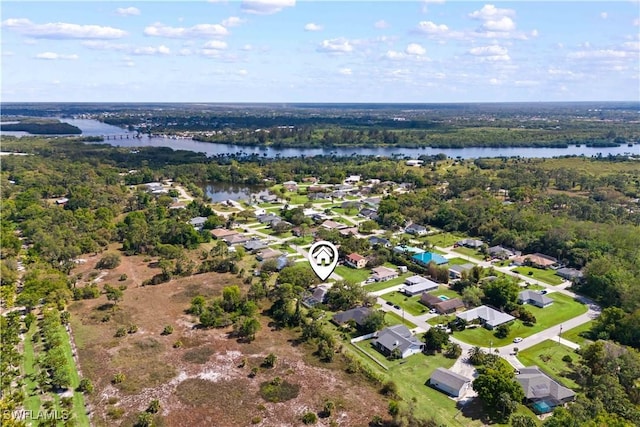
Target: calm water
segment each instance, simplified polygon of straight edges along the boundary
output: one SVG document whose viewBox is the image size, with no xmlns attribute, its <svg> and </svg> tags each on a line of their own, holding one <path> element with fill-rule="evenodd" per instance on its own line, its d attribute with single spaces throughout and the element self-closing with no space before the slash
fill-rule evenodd
<svg viewBox="0 0 640 427">
<path fill-rule="evenodd" d="M 114 146 L 131 147 L 167 147 L 178 150 L 185 150 L 205 153 L 209 156 L 218 156 L 230 154 L 253 154 L 268 158 L 279 157 L 291 157 L 325 155 L 348 156 L 359 155 L 393 157 L 417 157 L 421 155 L 434 155 L 443 153 L 452 158 L 511 157 L 518 156 L 528 158 L 546 158 L 571 155 L 583 155 L 588 157 L 600 155 L 640 154 L 640 145 L 598 148 L 582 146 L 570 146 L 566 148 L 493 148 L 471 147 L 457 149 L 435 148 L 362 147 L 321 149 L 315 148 L 276 148 L 254 147 L 201 142 L 185 139 L 151 138 L 144 136 L 139 139 L 134 137 L 135 133 L 118 127 L 102 123 L 96 120 L 78 119 L 64 119 L 62 120 L 80 128 L 85 136 L 107 136 L 116 137 L 103 142 Z"/>
<path fill-rule="evenodd" d="M 237 201 L 250 201 L 252 194 L 257 194 L 257 197 L 268 194 L 267 190 L 263 187 L 255 185 L 238 185 L 226 183 L 213 182 L 203 185 L 202 187 L 205 192 L 206 196 L 210 197 L 213 202 L 221 202 L 230 199 Z"/>
</svg>

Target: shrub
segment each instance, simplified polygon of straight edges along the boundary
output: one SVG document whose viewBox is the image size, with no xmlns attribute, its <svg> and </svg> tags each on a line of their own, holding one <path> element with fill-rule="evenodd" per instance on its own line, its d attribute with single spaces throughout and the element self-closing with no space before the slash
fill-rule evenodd
<svg viewBox="0 0 640 427">
<path fill-rule="evenodd" d="M 166 325 L 163 330 L 161 334 L 162 335 L 169 335 L 173 333 L 174 329 L 172 325 Z"/>
<path fill-rule="evenodd" d="M 122 418 L 124 414 L 124 409 L 122 408 L 116 407 L 112 407 L 107 410 L 107 416 L 114 420 Z"/>
<path fill-rule="evenodd" d="M 119 281 L 123 281 L 127 280 L 128 277 L 127 274 L 121 274 L 119 278 Z"/>
<path fill-rule="evenodd" d="M 126 380 L 126 377 L 124 373 L 119 373 L 116 373 L 113 378 L 112 381 L 113 384 L 120 384 Z"/>
<path fill-rule="evenodd" d="M 383 385 L 380 391 L 380 393 L 386 396 L 393 396 L 397 395 L 398 389 L 398 388 L 395 382 L 391 381 L 386 381 Z"/>
<path fill-rule="evenodd" d="M 566 363 L 571 364 L 572 362 L 572 357 L 569 355 L 565 355 L 564 357 L 563 355 L 562 361 L 564 361 Z"/>
<path fill-rule="evenodd" d="M 251 419 L 251 423 L 254 424 L 258 424 L 262 422 L 262 417 L 260 416 L 255 416 Z"/>
<path fill-rule="evenodd" d="M 250 372 L 249 376 L 250 378 L 254 378 L 258 373 L 259 372 L 259 368 L 257 367 L 253 367 Z"/>
<path fill-rule="evenodd" d="M 120 255 L 116 253 L 107 253 L 100 259 L 96 265 L 96 268 L 101 269 L 113 269 L 119 266 L 121 261 Z"/>
<path fill-rule="evenodd" d="M 127 329 L 124 327 L 119 327 L 116 332 L 115 335 L 115 337 L 124 337 L 127 333 Z"/>
<path fill-rule="evenodd" d="M 179 340 L 177 341 L 173 344 L 173 348 L 179 348 L 183 347 L 183 345 L 182 341 Z"/>
<path fill-rule="evenodd" d="M 133 324 L 128 327 L 127 332 L 130 334 L 136 333 L 138 330 L 138 326 Z"/>
<path fill-rule="evenodd" d="M 315 413 L 311 412 L 306 412 L 302 417 L 302 422 L 306 425 L 315 424 L 317 421 L 317 417 Z"/>
<path fill-rule="evenodd" d="M 94 390 L 94 386 L 91 381 L 91 380 L 87 378 L 83 378 L 79 383 L 77 390 L 83 393 L 91 394 Z"/>
<path fill-rule="evenodd" d="M 159 412 L 160 408 L 160 403 L 158 399 L 153 399 L 146 410 L 146 412 L 154 414 Z"/>
<path fill-rule="evenodd" d="M 293 399 L 298 396 L 300 388 L 299 384 L 294 384 L 290 383 L 285 380 L 279 380 L 274 385 L 274 381 L 264 382 L 260 384 L 260 395 L 267 401 L 275 403 L 287 401 Z"/>
<path fill-rule="evenodd" d="M 273 368 L 275 365 L 277 361 L 277 356 L 273 353 L 269 353 L 269 355 L 267 355 L 262 363 L 262 367 L 267 368 Z"/>
</svg>

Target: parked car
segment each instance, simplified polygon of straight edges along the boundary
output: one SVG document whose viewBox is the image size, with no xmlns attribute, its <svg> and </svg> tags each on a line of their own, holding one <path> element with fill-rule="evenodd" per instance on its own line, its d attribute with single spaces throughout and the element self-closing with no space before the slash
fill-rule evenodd
<svg viewBox="0 0 640 427">
<path fill-rule="evenodd" d="M 513 342 L 515 343 L 519 343 L 523 341 L 523 338 L 519 337 L 515 337 L 517 338 L 514 338 Z"/>
<path fill-rule="evenodd" d="M 436 309 L 430 309 L 429 312 L 430 314 L 434 314 L 436 313 Z"/>
</svg>

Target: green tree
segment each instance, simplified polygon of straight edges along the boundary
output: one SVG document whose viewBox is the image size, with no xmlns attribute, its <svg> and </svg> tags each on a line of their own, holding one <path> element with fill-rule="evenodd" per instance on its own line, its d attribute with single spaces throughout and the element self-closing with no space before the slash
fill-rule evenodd
<svg viewBox="0 0 640 427">
<path fill-rule="evenodd" d="M 259 321 L 253 317 L 247 317 L 241 324 L 238 331 L 238 336 L 245 338 L 248 342 L 254 341 L 256 333 L 260 330 L 261 326 Z"/>
<path fill-rule="evenodd" d="M 449 341 L 449 334 L 445 330 L 437 328 L 430 328 L 424 335 L 425 346 L 425 350 L 429 352 L 440 352 Z"/>
<path fill-rule="evenodd" d="M 507 420 L 520 402 L 524 399 L 524 392 L 520 384 L 514 378 L 513 369 L 497 364 L 493 367 L 485 368 L 481 369 L 481 373 L 473 382 L 473 389 L 478 393 L 478 397 L 482 400 L 485 408 L 496 416 L 497 420 L 503 422 Z"/>
<path fill-rule="evenodd" d="M 107 300 L 113 302 L 114 306 L 118 304 L 118 302 L 122 300 L 123 295 L 123 291 L 119 289 L 106 284 L 104 287 L 105 295 L 106 293 Z"/>
<path fill-rule="evenodd" d="M 380 330 L 386 324 L 385 319 L 385 313 L 377 309 L 367 316 L 361 323 L 360 330 L 365 334 L 371 333 Z"/>
</svg>

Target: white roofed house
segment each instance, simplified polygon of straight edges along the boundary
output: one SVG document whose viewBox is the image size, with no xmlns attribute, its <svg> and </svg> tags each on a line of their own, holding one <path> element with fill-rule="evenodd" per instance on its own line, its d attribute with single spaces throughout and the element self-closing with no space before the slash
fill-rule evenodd
<svg viewBox="0 0 640 427">
<path fill-rule="evenodd" d="M 429 380 L 429 384 L 438 389 L 452 396 L 457 397 L 461 397 L 469 387 L 471 383 L 470 379 L 445 368 L 440 367 L 433 372 Z"/>
<path fill-rule="evenodd" d="M 373 275 L 373 280 L 380 282 L 391 280 L 398 277 L 399 275 L 398 271 L 387 267 L 381 266 L 372 269 Z"/>
<path fill-rule="evenodd" d="M 379 332 L 377 338 L 373 344 L 380 352 L 387 356 L 396 356 L 403 359 L 412 355 L 422 352 L 424 348 L 424 343 L 414 336 L 406 326 L 401 324 L 388 327 Z"/>
<path fill-rule="evenodd" d="M 205 217 L 194 217 L 189 221 L 190 225 L 192 225 L 194 229 L 199 230 L 197 231 L 202 230 L 203 227 L 207 220 L 207 218 Z"/>
<path fill-rule="evenodd" d="M 408 295 L 412 296 L 439 289 L 438 288 L 438 284 L 426 278 L 416 275 L 405 279 L 405 284 L 402 289 L 402 292 Z"/>
<path fill-rule="evenodd" d="M 554 300 L 539 292 L 530 290 L 526 290 L 519 293 L 518 298 L 518 302 L 525 304 L 530 304 L 536 306 L 540 308 L 544 308 L 552 304 L 553 304 Z"/>
<path fill-rule="evenodd" d="M 491 330 L 498 326 L 513 321 L 515 317 L 484 305 L 457 314 L 456 317 L 466 321 L 469 323 L 475 320 L 479 320 L 484 327 Z"/>
</svg>

